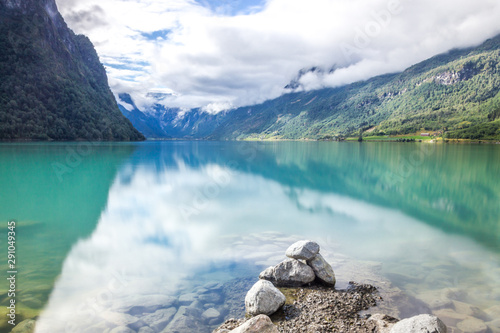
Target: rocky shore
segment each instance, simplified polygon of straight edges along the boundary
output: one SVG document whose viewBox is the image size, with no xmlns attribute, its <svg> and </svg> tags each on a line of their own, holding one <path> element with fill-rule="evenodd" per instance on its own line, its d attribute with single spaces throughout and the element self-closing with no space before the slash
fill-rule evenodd
<svg viewBox="0 0 500 333">
<path fill-rule="evenodd" d="M 321 250 L 309 249 L 312 254 L 296 260 L 292 246 L 285 259 L 285 249 L 300 238 L 269 233 L 259 244 L 259 249 L 264 249 L 258 257 L 249 250 L 248 243 L 256 244 L 256 240 L 251 238 L 237 239 L 238 243 L 250 257 L 248 261 L 249 272 L 229 279 L 222 279 L 218 276 L 191 275 L 172 293 L 163 289 L 151 294 L 127 293 L 117 296 L 104 305 L 91 322 L 75 317 L 75 324 L 80 324 L 72 332 L 99 333 L 202 333 L 231 331 L 245 324 L 264 324 L 274 332 L 388 332 L 399 318 L 410 318 L 418 314 L 430 314 L 440 318 L 447 327 L 449 333 L 500 333 L 500 307 L 497 303 L 480 309 L 474 305 L 474 291 L 457 287 L 450 288 L 446 279 L 452 278 L 440 268 L 446 263 L 428 261 L 418 272 L 407 269 L 407 274 L 382 272 L 382 264 L 378 262 L 360 262 L 341 254 L 334 245 L 323 239 Z M 244 299 L 258 280 L 265 280 L 285 296 L 284 304 L 278 303 L 278 309 L 272 314 L 255 314 L 245 317 L 247 310 Z M 37 332 L 63 332 L 52 326 L 44 330 L 36 317 L 19 323 L 11 332 L 20 333 L 33 333 L 36 319 Z M 423 288 L 420 284 L 424 279 L 433 288 Z M 400 264 L 408 266 L 408 259 Z M 358 283 L 348 283 L 351 279 Z"/>
<path fill-rule="evenodd" d="M 438 317 L 427 314 L 418 315 L 401 321 L 386 314 L 361 314 L 361 312 L 377 305 L 381 298 L 376 287 L 368 284 L 359 284 L 351 282 L 346 290 L 338 290 L 334 288 L 336 280 L 332 267 L 319 253 L 320 245 L 312 241 L 304 240 L 292 244 L 286 251 L 287 259 L 276 265 L 269 267 L 259 275 L 259 279 L 247 293 L 245 299 L 246 317 L 238 319 L 230 318 L 212 333 L 258 333 L 299 332 L 324 333 L 328 332 L 391 333 L 415 333 L 419 332 L 436 333 L 447 333 L 447 327 Z"/>
</svg>

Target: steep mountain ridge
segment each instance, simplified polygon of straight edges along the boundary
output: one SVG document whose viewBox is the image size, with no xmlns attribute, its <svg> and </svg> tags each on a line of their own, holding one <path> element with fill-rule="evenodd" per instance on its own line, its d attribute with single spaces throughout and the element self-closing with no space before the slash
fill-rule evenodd
<svg viewBox="0 0 500 333">
<path fill-rule="evenodd" d="M 500 139 L 500 119 L 494 116 L 500 111 L 500 36 L 496 36 L 477 47 L 455 50 L 434 57 L 415 65 L 400 73 L 384 75 L 337 88 L 328 88 L 304 92 L 292 92 L 261 104 L 238 108 L 220 115 L 201 115 L 197 116 L 213 125 L 209 134 L 205 135 L 209 126 L 205 126 L 203 135 L 193 127 L 189 137 L 183 132 L 166 132 L 173 137 L 220 139 L 322 139 L 337 136 L 358 135 L 360 131 L 370 130 L 370 135 L 392 135 L 417 133 L 421 131 L 445 131 L 450 138 L 492 139 Z M 176 118 L 178 126 L 189 126 L 189 121 L 184 121 L 183 117 L 190 116 L 190 111 Z M 289 84 L 288 89 L 294 88 Z"/>
<path fill-rule="evenodd" d="M 146 111 L 141 111 L 136 105 L 129 94 L 119 94 L 119 106 L 121 111 L 134 125 L 139 131 L 149 138 L 174 138 L 197 139 L 203 139 L 212 133 L 222 122 L 226 120 L 227 113 L 223 112 L 216 114 L 210 114 L 198 109 L 194 109 L 184 112 L 177 108 L 168 108 L 159 103 L 156 103 Z"/>
<path fill-rule="evenodd" d="M 58 11 L 54 0 L 0 0 L 0 140 L 140 140 L 145 139 L 120 112 L 109 88 L 106 73 L 91 42 L 84 35 L 76 35 L 69 29 Z"/>
</svg>

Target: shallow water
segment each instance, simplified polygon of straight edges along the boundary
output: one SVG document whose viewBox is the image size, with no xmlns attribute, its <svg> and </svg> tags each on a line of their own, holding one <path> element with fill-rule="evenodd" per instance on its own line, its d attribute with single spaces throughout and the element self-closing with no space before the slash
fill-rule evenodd
<svg viewBox="0 0 500 333">
<path fill-rule="evenodd" d="M 173 331 L 171 317 L 182 306 L 191 306 L 191 317 L 201 318 L 206 309 L 215 308 L 221 315 L 186 324 L 185 332 L 205 331 L 242 308 L 238 300 L 230 301 L 231 285 L 249 278 L 255 279 L 263 267 L 280 262 L 287 246 L 297 239 L 309 238 L 319 241 L 324 255 L 333 264 L 341 288 L 351 279 L 364 280 L 366 267 L 392 282 L 392 286 L 424 302 L 434 313 L 466 303 L 487 312 L 490 320 L 500 302 L 500 148 L 494 145 L 450 145 L 379 143 L 283 142 L 147 142 L 134 144 L 0 144 L 0 237 L 5 240 L 7 220 L 17 220 L 17 321 L 38 316 L 36 332 L 105 332 L 116 326 L 127 326 L 136 331 L 147 324 L 157 331 Z M 2 306 L 8 302 L 6 283 L 0 286 Z M 163 311 L 164 321 L 147 316 L 157 310 Z M 354 262 L 360 262 L 359 269 L 346 269 Z M 10 331 L 9 325 L 0 321 L 4 333 Z M 3 260 L 0 269 L 5 273 L 7 268 Z"/>
</svg>

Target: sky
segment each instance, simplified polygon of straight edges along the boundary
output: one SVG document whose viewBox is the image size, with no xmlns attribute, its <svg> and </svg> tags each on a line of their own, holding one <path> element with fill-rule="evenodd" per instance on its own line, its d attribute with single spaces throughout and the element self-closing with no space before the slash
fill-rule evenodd
<svg viewBox="0 0 500 333">
<path fill-rule="evenodd" d="M 294 79 L 298 80 L 297 91 L 340 86 L 382 74 L 401 71 L 414 64 L 454 48 L 474 46 L 500 33 L 500 1 L 492 0 L 230 0 L 56 0 L 59 9 L 68 25 L 77 33 L 87 35 L 93 43 L 107 71 L 110 86 L 115 95 L 128 92 L 142 110 L 155 102 L 151 93 L 165 93 L 160 102 L 166 106 L 185 110 L 198 107 L 207 112 L 214 113 L 242 106 L 256 104 L 289 92 L 285 87 Z M 313 67 L 320 69 L 298 77 L 299 71 Z"/>
</svg>

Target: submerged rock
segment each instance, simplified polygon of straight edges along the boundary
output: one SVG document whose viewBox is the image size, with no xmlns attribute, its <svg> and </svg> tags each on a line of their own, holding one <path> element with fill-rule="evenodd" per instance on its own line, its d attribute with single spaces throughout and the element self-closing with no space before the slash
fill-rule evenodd
<svg viewBox="0 0 500 333">
<path fill-rule="evenodd" d="M 247 313 L 251 315 L 256 315 L 263 314 L 270 315 L 277 311 L 280 307 L 284 305 L 286 299 L 284 295 L 270 282 L 266 280 L 260 280 L 256 282 L 248 292 L 245 298 L 245 305 Z"/>
<path fill-rule="evenodd" d="M 430 309 L 434 310 L 438 310 L 442 309 L 451 308 L 453 307 L 453 302 L 442 293 L 434 291 L 428 291 L 421 294 L 417 295 L 417 298 L 421 300 L 428 305 Z"/>
<path fill-rule="evenodd" d="M 123 326 L 118 326 L 120 327 L 116 327 L 109 332 L 111 333 L 136 333 L 135 331 L 127 327 Z"/>
<path fill-rule="evenodd" d="M 164 330 L 164 332 L 187 332 L 208 333 L 209 329 L 204 325 L 200 321 L 200 313 L 197 309 L 191 308 L 185 306 L 181 306 L 170 323 L 167 326 Z"/>
<path fill-rule="evenodd" d="M 436 316 L 425 314 L 420 315 L 416 316 L 406 319 L 404 319 L 395 324 L 390 331 L 390 333 L 446 333 L 447 329 L 446 325 Z"/>
<path fill-rule="evenodd" d="M 269 267 L 259 275 L 259 278 L 273 282 L 277 287 L 297 287 L 313 282 L 316 276 L 312 268 L 305 264 L 295 259 L 287 259 L 273 267 Z"/>
<path fill-rule="evenodd" d="M 34 332 L 35 328 L 35 323 L 36 323 L 34 319 L 26 319 L 17 324 L 11 331 L 11 332 L 16 333 L 30 333 Z"/>
<path fill-rule="evenodd" d="M 373 314 L 367 321 L 367 323 L 372 324 L 375 326 L 376 330 L 375 332 L 380 333 L 389 333 L 394 325 L 398 322 L 398 319 L 392 317 L 384 314 Z"/>
<path fill-rule="evenodd" d="M 166 326 L 172 319 L 176 313 L 177 309 L 173 307 L 166 309 L 161 309 L 151 314 L 146 315 L 141 318 L 144 322 L 146 324 L 150 327 L 159 332 L 159 331 L 163 330 Z"/>
<path fill-rule="evenodd" d="M 286 256 L 295 259 L 299 259 L 308 260 L 312 259 L 319 253 L 320 247 L 317 243 L 309 240 L 301 240 L 291 245 L 286 251 Z"/>
<path fill-rule="evenodd" d="M 457 328 L 461 330 L 464 333 L 485 333 L 489 330 L 485 323 L 481 320 L 474 318 L 469 318 L 463 321 L 462 321 L 457 324 Z"/>
<path fill-rule="evenodd" d="M 114 305 L 111 308 L 112 311 L 122 313 L 127 313 L 133 315 L 145 313 L 152 313 L 161 308 L 167 308 L 172 306 L 176 304 L 177 298 L 172 296 L 164 295 L 140 295 L 142 296 L 137 296 L 118 299 Z"/>
<path fill-rule="evenodd" d="M 209 308 L 202 313 L 202 318 L 206 320 L 210 320 L 219 318 L 221 315 L 221 313 L 217 310 L 214 308 Z"/>
<path fill-rule="evenodd" d="M 154 333 L 158 332 L 147 326 L 143 326 L 145 327 L 140 328 L 138 332 L 139 333 Z"/>
<path fill-rule="evenodd" d="M 334 272 L 330 264 L 318 253 L 313 259 L 307 261 L 307 264 L 311 267 L 315 274 L 318 279 L 327 284 L 333 286 L 335 285 L 336 281 Z"/>
<path fill-rule="evenodd" d="M 248 320 L 242 325 L 230 331 L 230 333 L 277 333 L 279 332 L 276 326 L 273 324 L 268 316 L 262 314 Z"/>
<path fill-rule="evenodd" d="M 476 306 L 474 306 L 470 304 L 458 301 L 453 301 L 454 307 L 456 312 L 464 314 L 470 316 L 475 317 L 484 321 L 488 321 L 492 319 L 489 315 Z"/>
<path fill-rule="evenodd" d="M 186 306 L 189 305 L 198 299 L 198 294 L 194 293 L 188 293 L 180 296 L 178 300 L 180 305 L 182 306 Z"/>
</svg>

